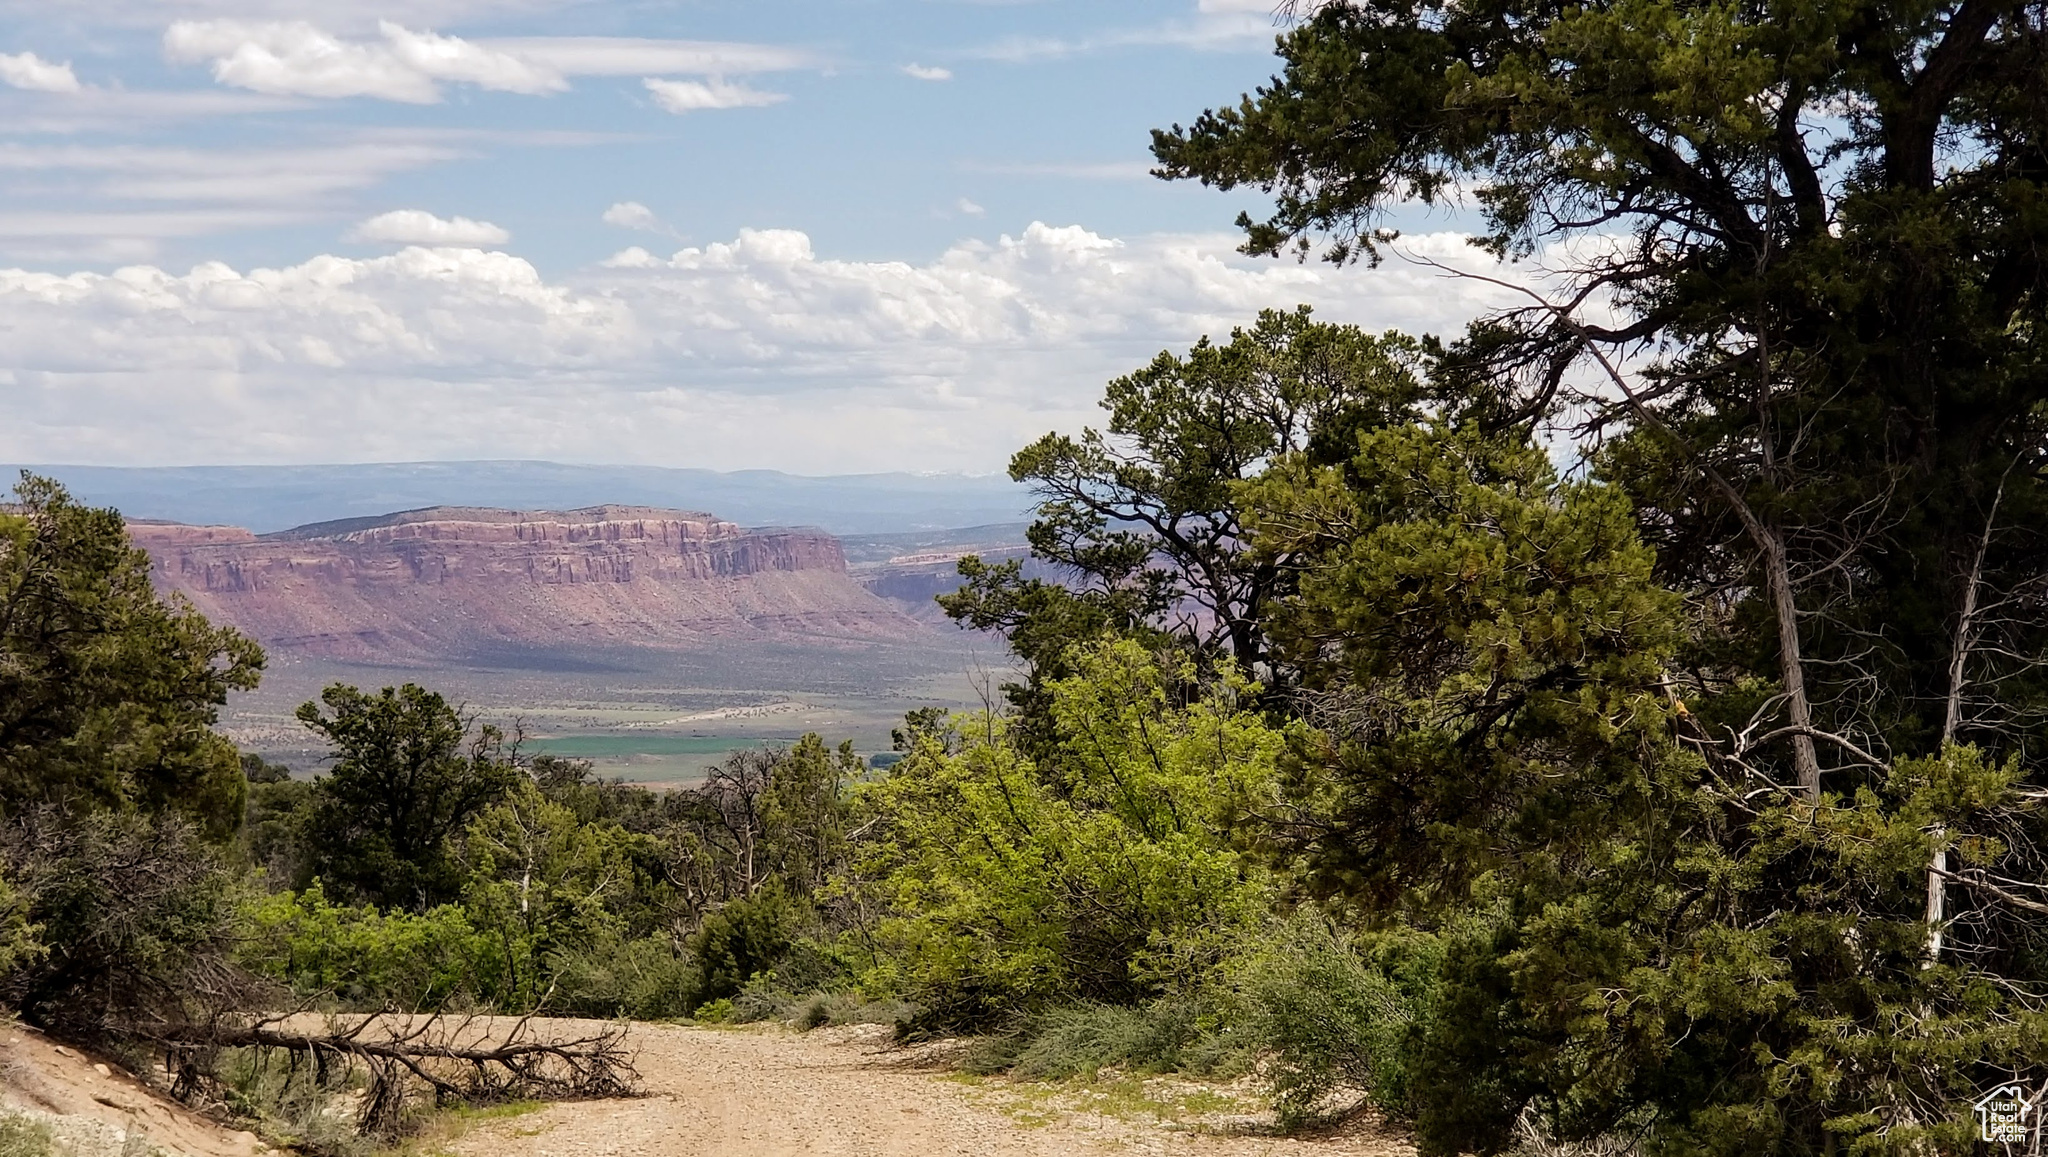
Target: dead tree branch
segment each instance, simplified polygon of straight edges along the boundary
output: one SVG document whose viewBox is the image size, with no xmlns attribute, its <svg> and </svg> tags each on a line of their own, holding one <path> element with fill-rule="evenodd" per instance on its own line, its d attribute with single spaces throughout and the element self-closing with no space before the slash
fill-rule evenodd
<svg viewBox="0 0 2048 1157">
<path fill-rule="evenodd" d="M 539 1032 L 531 1016 L 515 1018 L 386 1015 L 351 1017 L 272 1016 L 153 1027 L 146 1035 L 176 1057 L 189 1058 L 231 1048 L 279 1050 L 289 1056 L 310 1058 L 323 1073 L 332 1064 L 360 1064 L 370 1072 L 370 1085 L 363 1096 L 359 1127 L 364 1136 L 394 1133 L 411 1088 L 430 1093 L 436 1105 L 488 1103 L 523 1098 L 554 1100 L 589 1099 L 636 1095 L 639 1076 L 626 1045 L 627 1026 L 613 1023 L 561 1036 Z"/>
</svg>

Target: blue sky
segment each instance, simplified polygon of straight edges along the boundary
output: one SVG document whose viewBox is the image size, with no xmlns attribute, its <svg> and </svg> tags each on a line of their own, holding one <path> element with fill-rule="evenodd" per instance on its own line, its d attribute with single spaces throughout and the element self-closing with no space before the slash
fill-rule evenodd
<svg viewBox="0 0 2048 1157">
<path fill-rule="evenodd" d="M 1258 199 L 1147 178 L 1148 131 L 1234 99 L 1273 71 L 1271 0 L 654 2 L 435 0 L 396 5 L 286 0 L 0 2 L 0 310 L 1 459 L 122 465 L 518 457 L 820 472 L 902 468 L 992 471 L 1028 436 L 1089 421 L 1103 378 L 1271 308 L 1304 302 L 1373 328 L 1456 329 L 1487 296 L 1413 266 L 1364 272 L 1236 257 L 1229 222 Z M 1419 248 L 1454 253 L 1446 222 L 1416 221 Z"/>
</svg>

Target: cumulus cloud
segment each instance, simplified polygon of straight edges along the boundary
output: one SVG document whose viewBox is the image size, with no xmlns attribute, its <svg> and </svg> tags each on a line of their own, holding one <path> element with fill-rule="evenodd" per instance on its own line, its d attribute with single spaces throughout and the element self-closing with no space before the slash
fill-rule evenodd
<svg viewBox="0 0 2048 1157">
<path fill-rule="evenodd" d="M 954 76 L 949 69 L 933 66 L 925 66 L 914 63 L 903 65 L 901 70 L 905 75 L 918 80 L 939 82 L 951 80 Z"/>
<path fill-rule="evenodd" d="M 0 53 L 0 82 L 17 89 L 56 93 L 78 93 L 82 87 L 73 72 L 69 62 L 51 62 L 42 60 L 32 51 L 16 54 Z"/>
<path fill-rule="evenodd" d="M 613 204 L 602 215 L 601 219 L 604 223 L 628 229 L 645 230 L 660 227 L 659 218 L 645 205 L 637 202 L 627 201 Z"/>
<path fill-rule="evenodd" d="M 532 61 L 455 37 L 414 31 L 389 21 L 379 21 L 379 40 L 346 41 L 304 21 L 258 23 L 233 20 L 180 20 L 164 33 L 165 56 L 176 63 L 208 63 L 217 82 L 262 93 L 333 98 L 361 96 L 422 105 L 440 100 L 442 83 L 465 83 L 489 90 L 528 94 L 559 92 L 568 87 L 561 73 Z"/>
<path fill-rule="evenodd" d="M 423 210 L 410 209 L 386 212 L 361 222 L 346 234 L 347 240 L 435 246 L 493 246 L 506 244 L 512 238 L 508 231 L 490 222 L 473 220 L 465 217 L 442 218 Z"/>
<path fill-rule="evenodd" d="M 681 236 L 646 205 L 633 201 L 623 201 L 611 205 L 601 216 L 602 222 L 616 227 L 674 237 Z"/>
<path fill-rule="evenodd" d="M 0 426 L 0 459 L 129 462 L 396 459 L 524 456 L 827 472 L 895 468 L 988 470 L 1044 430 L 1098 422 L 1101 383 L 1156 354 L 1250 321 L 1259 309 L 1314 302 L 1323 318 L 1444 333 L 1506 300 L 1496 288 L 1395 260 L 1374 271 L 1252 261 L 1233 253 L 1233 235 L 1106 237 L 1083 228 L 1036 225 L 992 243 L 962 242 L 930 262 L 846 261 L 820 255 L 803 232 L 746 229 L 733 239 L 658 256 L 638 248 L 568 279 L 546 279 L 527 261 L 498 250 L 417 247 L 363 260 L 326 255 L 289 268 L 243 271 L 208 263 L 182 275 L 143 265 L 107 274 L 0 271 L 0 389 L 10 420 Z M 1404 243 L 1447 261 L 1482 261 L 1455 235 L 1427 235 Z"/>
<path fill-rule="evenodd" d="M 703 81 L 645 78 L 642 83 L 662 108 L 678 115 L 693 111 L 768 106 L 787 100 L 787 94 L 761 91 L 713 77 Z"/>
<path fill-rule="evenodd" d="M 984 207 L 968 198 L 963 197 L 958 199 L 955 207 L 958 212 L 968 216 L 979 217 L 985 215 L 986 211 Z"/>
</svg>

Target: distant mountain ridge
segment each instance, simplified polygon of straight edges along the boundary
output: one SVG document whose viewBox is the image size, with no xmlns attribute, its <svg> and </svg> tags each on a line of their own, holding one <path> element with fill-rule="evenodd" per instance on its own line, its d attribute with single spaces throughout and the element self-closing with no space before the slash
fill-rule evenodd
<svg viewBox="0 0 2048 1157">
<path fill-rule="evenodd" d="M 457 507 L 563 511 L 613 504 L 718 512 L 720 517 L 744 526 L 815 526 L 836 534 L 886 534 L 1014 522 L 1027 518 L 1032 502 L 1028 491 L 1003 476 L 904 473 L 804 476 L 764 470 L 726 473 L 699 469 L 506 461 L 284 466 L 108 467 L 57 464 L 25 467 L 63 482 L 83 502 L 120 509 L 130 520 L 160 520 L 197 525 L 229 525 L 264 534 L 319 522 L 435 507 Z M 24 467 L 7 466 L 8 478 Z"/>
<path fill-rule="evenodd" d="M 701 512 L 614 504 L 567 511 L 437 507 L 306 525 L 258 536 L 243 528 L 131 520 L 130 539 L 151 553 L 155 585 L 183 596 L 214 621 L 232 625 L 273 648 L 328 658 L 364 661 L 459 661 L 509 649 L 551 651 L 623 648 L 686 652 L 743 642 L 785 639 L 825 644 L 908 639 L 927 629 L 852 578 L 837 538 L 812 528 L 749 529 Z"/>
</svg>

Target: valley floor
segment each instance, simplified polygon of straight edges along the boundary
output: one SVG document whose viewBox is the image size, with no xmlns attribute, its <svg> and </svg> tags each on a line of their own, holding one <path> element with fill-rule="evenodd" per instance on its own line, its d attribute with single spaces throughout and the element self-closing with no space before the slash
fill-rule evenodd
<svg viewBox="0 0 2048 1157">
<path fill-rule="evenodd" d="M 462 1157 L 958 1157 L 1041 1157 L 1098 1154 L 1187 1154 L 1205 1157 L 1412 1157 L 1414 1150 L 1399 1134 L 1364 1121 L 1318 1138 L 1281 1138 L 1265 1134 L 1250 1102 L 1225 1089 L 1166 1079 L 1118 1078 L 1108 1073 L 1094 1083 L 1059 1085 L 966 1078 L 941 1070 L 924 1057 L 887 1047 L 886 1029 L 867 1028 L 820 1029 L 803 1035 L 779 1028 L 724 1029 L 637 1025 L 631 1038 L 646 1095 L 638 1099 L 557 1104 L 523 1115 L 481 1121 L 447 1147 Z"/>
</svg>

